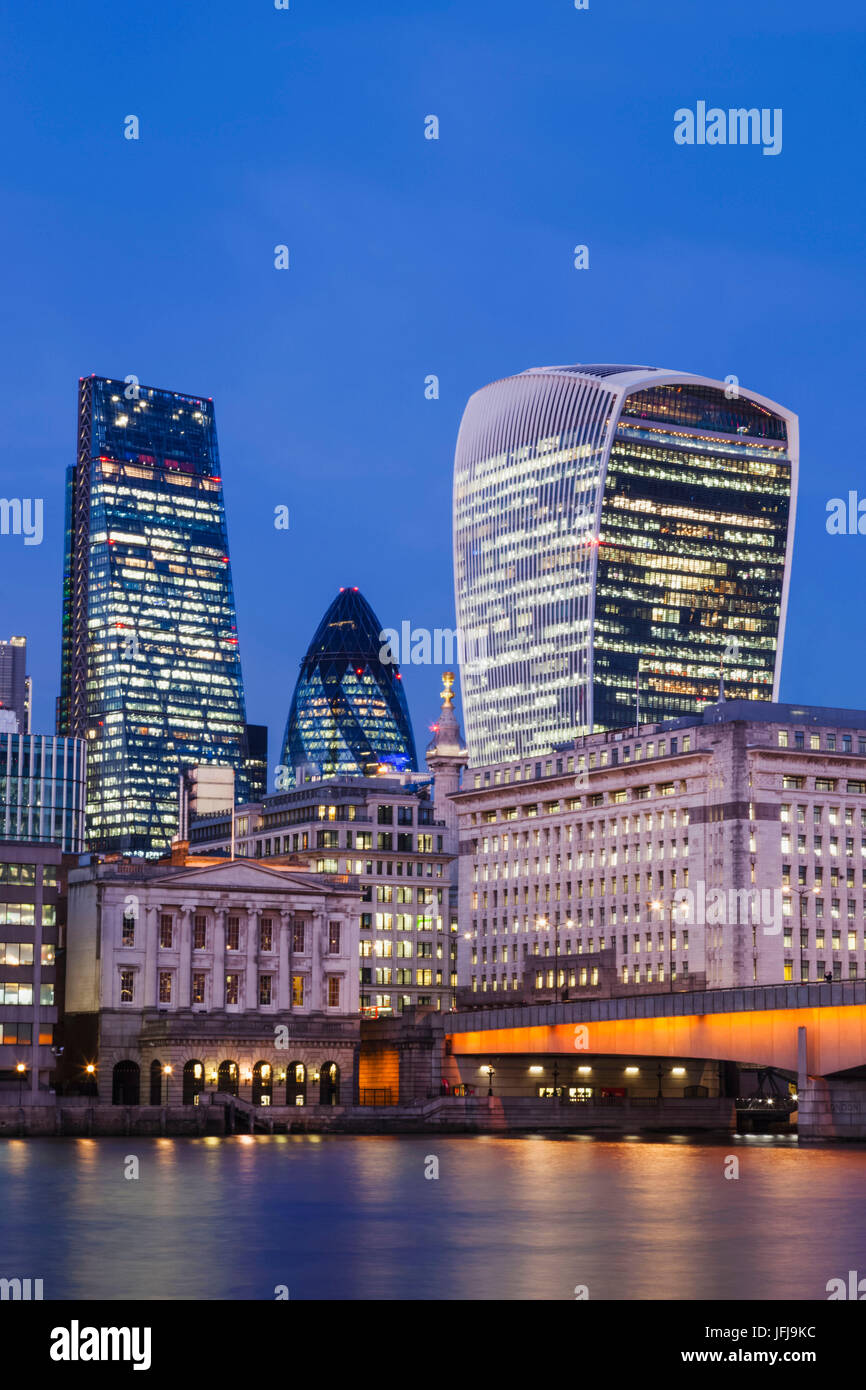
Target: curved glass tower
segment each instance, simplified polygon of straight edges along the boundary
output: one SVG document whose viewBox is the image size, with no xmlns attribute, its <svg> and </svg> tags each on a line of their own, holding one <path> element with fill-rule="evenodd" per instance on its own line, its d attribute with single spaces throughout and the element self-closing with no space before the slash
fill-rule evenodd
<svg viewBox="0 0 866 1390">
<path fill-rule="evenodd" d="M 417 770 L 416 750 L 399 667 L 380 658 L 384 643 L 381 624 L 357 588 L 343 588 L 329 607 L 314 635 L 301 666 L 288 717 L 281 758 L 283 786 L 295 786 L 311 776 L 374 775 L 384 767 L 392 771 Z"/>
<path fill-rule="evenodd" d="M 456 611 L 463 650 L 484 652 L 484 658 L 461 665 L 462 698 L 471 764 L 532 756 L 586 732 L 632 724 L 647 721 L 692 713 L 718 696 L 720 673 L 731 698 L 778 700 L 798 466 L 798 423 L 794 413 L 750 391 L 703 377 L 649 367 L 580 365 L 530 369 L 473 394 L 463 416 L 456 449 L 453 512 Z"/>
</svg>

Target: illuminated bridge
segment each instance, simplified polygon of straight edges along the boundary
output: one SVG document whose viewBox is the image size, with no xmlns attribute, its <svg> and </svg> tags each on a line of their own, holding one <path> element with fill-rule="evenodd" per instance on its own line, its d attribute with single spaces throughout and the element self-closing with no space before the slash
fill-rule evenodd
<svg viewBox="0 0 866 1390">
<path fill-rule="evenodd" d="M 437 1095 L 508 1105 L 546 1098 L 601 1103 L 667 1101 L 729 1101 L 728 1112 L 760 1074 L 787 1077 L 798 1095 L 799 1131 L 803 1136 L 866 1138 L 866 980 L 635 995 L 607 999 L 494 1007 L 425 1017 L 417 1022 L 394 1019 L 363 1030 L 360 1086 L 381 1084 L 387 1073 L 401 1102 Z"/>
</svg>

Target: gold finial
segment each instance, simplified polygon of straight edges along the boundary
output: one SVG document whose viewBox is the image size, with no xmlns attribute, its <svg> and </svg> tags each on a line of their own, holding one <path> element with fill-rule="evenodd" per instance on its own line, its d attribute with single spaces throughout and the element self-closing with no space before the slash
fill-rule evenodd
<svg viewBox="0 0 866 1390">
<path fill-rule="evenodd" d="M 455 678 L 454 672 L 449 671 L 443 672 L 443 688 L 441 692 L 444 708 L 451 708 L 453 704 L 454 696 L 453 686 Z"/>
</svg>

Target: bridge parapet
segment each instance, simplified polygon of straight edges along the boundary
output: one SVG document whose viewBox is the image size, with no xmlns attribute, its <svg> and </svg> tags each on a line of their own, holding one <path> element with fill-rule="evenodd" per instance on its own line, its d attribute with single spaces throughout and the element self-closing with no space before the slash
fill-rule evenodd
<svg viewBox="0 0 866 1390">
<path fill-rule="evenodd" d="M 797 984 L 786 984 L 699 991 L 672 991 L 607 999 L 509 1006 L 436 1016 L 445 1035 L 484 1031 L 595 1022 L 614 1022 L 640 1019 L 690 1017 L 714 1014 L 866 1006 L 866 980 Z"/>
</svg>

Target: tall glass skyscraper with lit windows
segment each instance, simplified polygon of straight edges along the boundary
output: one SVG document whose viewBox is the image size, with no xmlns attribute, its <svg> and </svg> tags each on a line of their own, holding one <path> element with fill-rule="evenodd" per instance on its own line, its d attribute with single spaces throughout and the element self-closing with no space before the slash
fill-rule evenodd
<svg viewBox="0 0 866 1390">
<path fill-rule="evenodd" d="M 211 400 L 92 376 L 80 381 L 77 462 L 67 473 L 61 691 L 57 707 L 57 732 L 87 740 L 87 836 L 89 848 L 157 856 L 166 849 L 177 829 L 179 770 L 201 762 L 234 766 L 239 800 L 245 797 L 246 717 L 213 405 Z"/>
<path fill-rule="evenodd" d="M 687 715 L 718 698 L 720 674 L 730 698 L 778 700 L 797 486 L 798 422 L 793 412 L 735 384 L 658 368 L 606 365 L 534 368 L 487 386 L 471 397 L 461 423 L 455 458 L 453 516 L 456 611 L 464 651 L 480 654 L 461 664 L 462 701 L 471 764 L 532 756 L 587 732 L 668 717 Z"/>
<path fill-rule="evenodd" d="M 331 603 L 314 634 L 303 661 L 291 703 L 283 743 L 278 789 L 302 785 L 306 780 L 342 776 L 369 776 L 417 769 L 417 757 L 406 698 L 398 665 L 381 657 L 392 653 L 377 617 L 357 588 L 343 588 Z"/>
</svg>

